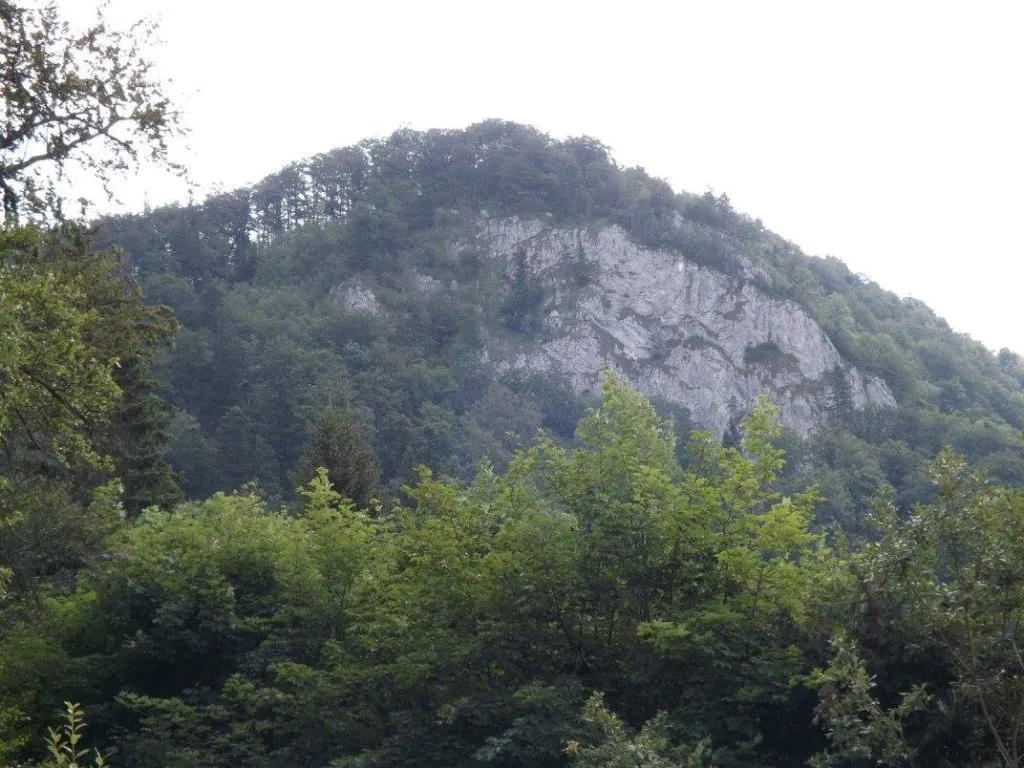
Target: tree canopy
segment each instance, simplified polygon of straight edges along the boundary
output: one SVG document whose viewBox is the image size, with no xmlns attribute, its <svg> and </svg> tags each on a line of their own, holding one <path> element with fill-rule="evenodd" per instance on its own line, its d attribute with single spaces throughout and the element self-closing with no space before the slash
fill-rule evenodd
<svg viewBox="0 0 1024 768">
<path fill-rule="evenodd" d="M 142 20 L 126 31 L 114 30 L 101 16 L 86 29 L 74 29 L 60 17 L 55 2 L 27 6 L 11 0 L 0 0 L 0 169 L 0 194 L 7 219 L 16 219 L 20 215 L 63 215 L 66 197 L 55 184 L 72 166 L 80 166 L 87 175 L 107 184 L 115 173 L 127 171 L 142 158 L 168 163 L 168 140 L 178 128 L 178 118 L 159 79 L 154 76 L 145 49 L 153 42 L 154 23 Z"/>
<path fill-rule="evenodd" d="M 124 33 L 109 30 L 102 19 L 83 32 L 74 32 L 58 16 L 55 5 L 27 6 L 0 1 L 0 188 L 6 216 L 0 231 L 0 520 L 0 570 L 24 599 L 41 580 L 71 573 L 87 559 L 126 510 L 133 515 L 150 503 L 172 503 L 179 498 L 173 476 L 162 455 L 166 414 L 145 371 L 157 348 L 169 342 L 176 324 L 167 308 L 147 305 L 118 251 L 94 252 L 89 227 L 65 220 L 59 180 L 71 162 L 103 181 L 137 161 L 143 151 L 166 162 L 167 140 L 177 120 L 141 52 L 153 28 L 144 24 Z"/>
<path fill-rule="evenodd" d="M 1024 426 L 1023 365 L 1011 352 L 995 357 L 951 331 L 923 305 L 887 294 L 832 260 L 810 259 L 732 208 L 726 196 L 677 194 L 641 169 L 619 169 L 601 143 L 587 137 L 558 141 L 526 126 L 491 120 L 462 131 L 403 131 L 291 165 L 257 185 L 192 205 L 104 221 L 101 237 L 126 249 L 94 251 L 87 229 L 66 223 L 56 179 L 76 161 L 103 181 L 145 155 L 164 161 L 176 118 L 143 56 L 148 24 L 117 34 L 101 23 L 73 34 L 51 5 L 29 8 L 0 0 L 3 113 L 0 117 L 0 185 L 6 216 L 0 236 L 0 760 L 6 764 L 162 766 L 660 766 L 1022 766 L 1023 758 L 1024 496 L 1004 483 L 1024 482 L 1017 431 Z M 767 397 L 722 441 L 692 427 L 684 408 L 653 404 L 611 373 L 589 398 L 550 375 L 495 373 L 483 360 L 484 338 L 538 335 L 545 296 L 522 264 L 509 281 L 469 247 L 453 253 L 448 243 L 471 235 L 485 205 L 499 216 L 528 216 L 577 228 L 617 224 L 634 239 L 733 274 L 752 262 L 761 288 L 805 305 L 849 360 L 888 379 L 901 402 L 896 411 L 860 412 L 838 391 L 828 426 L 807 442 L 785 434 Z M 564 265 L 577 288 L 591 277 L 570 251 Z M 178 349 L 165 349 L 177 322 L 145 292 L 179 312 Z M 190 500 L 183 500 L 163 452 L 168 444 Z"/>
<path fill-rule="evenodd" d="M 103 220 L 99 241 L 120 244 L 149 297 L 172 306 L 184 326 L 175 353 L 158 361 L 156 372 L 177 415 L 171 426 L 172 453 L 188 494 L 198 497 L 256 478 L 271 497 L 287 497 L 308 442 L 307 431 L 332 404 L 342 406 L 359 424 L 377 459 L 382 486 L 394 493 L 418 464 L 468 480 L 480 459 L 488 456 L 499 468 L 540 426 L 568 440 L 588 398 L 554 376 L 501 373 L 481 360 L 494 345 L 542 343 L 550 311 L 573 311 L 573 297 L 594 280 L 587 263 L 570 247 L 561 261 L 564 287 L 554 291 L 516 263 L 495 265 L 484 247 L 469 247 L 489 222 L 518 218 L 579 235 L 615 224 L 634 240 L 754 283 L 768 295 L 798 302 L 822 327 L 848 364 L 886 380 L 899 407 L 857 409 L 840 370 L 826 426 L 808 441 L 786 438 L 791 460 L 783 473 L 793 489 L 816 482 L 823 494 L 818 521 L 862 536 L 871 497 L 881 484 L 892 485 L 902 511 L 930 496 L 924 465 L 947 443 L 1005 483 L 1024 483 L 1022 365 L 1008 350 L 998 356 L 950 328 L 921 303 L 900 298 L 853 274 L 837 260 L 813 258 L 732 208 L 727 195 L 679 193 L 641 169 L 619 167 L 601 142 L 586 138 L 558 140 L 528 126 L 493 120 L 456 130 L 404 131 L 300 160 L 256 184 L 194 204 Z M 238 457 L 231 448 L 240 434 L 257 446 L 250 457 Z M 683 425 L 689 417 L 677 406 L 657 403 Z"/>
<path fill-rule="evenodd" d="M 83 703 L 95 742 L 116 747 L 111 764 L 224 766 L 574 765 L 716 766 L 1019 765 L 1018 553 L 1024 507 L 1019 493 L 988 484 L 949 452 L 938 457 L 930 469 L 938 499 L 901 521 L 883 495 L 875 518 L 885 538 L 850 549 L 810 529 L 816 489 L 789 496 L 777 490 L 782 456 L 773 408 L 764 402 L 743 426 L 741 446 L 725 448 L 705 433 L 693 433 L 686 467 L 677 462 L 671 424 L 658 418 L 650 403 L 610 376 L 569 449 L 547 440 L 516 454 L 504 473 L 485 465 L 468 485 L 422 472 L 400 506 L 362 510 L 334 490 L 323 468 L 300 491 L 301 505 L 291 510 L 272 510 L 250 490 L 145 513 L 110 534 L 108 556 L 86 563 L 77 581 L 0 631 L 0 693 L 9 711 L 1 743 L 10 758 L 33 754 L 32 728 L 70 694 Z"/>
</svg>

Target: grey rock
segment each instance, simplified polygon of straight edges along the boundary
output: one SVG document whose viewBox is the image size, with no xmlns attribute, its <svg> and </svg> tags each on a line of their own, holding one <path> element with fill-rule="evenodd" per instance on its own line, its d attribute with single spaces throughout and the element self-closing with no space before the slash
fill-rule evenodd
<svg viewBox="0 0 1024 768">
<path fill-rule="evenodd" d="M 381 306 L 379 301 L 371 288 L 357 279 L 352 279 L 333 287 L 330 293 L 332 298 L 347 311 L 372 315 L 378 315 L 381 311 Z"/>
<path fill-rule="evenodd" d="M 757 265 L 745 264 L 737 277 L 724 274 L 690 261 L 678 253 L 645 248 L 634 243 L 621 228 L 610 226 L 597 230 L 557 229 L 537 220 L 510 218 L 486 220 L 476 240 L 463 246 L 483 250 L 502 264 L 508 280 L 517 268 L 525 268 L 545 289 L 543 337 L 489 336 L 483 356 L 501 370 L 547 371 L 566 376 L 578 392 L 592 391 L 598 386 L 605 367 L 617 372 L 641 392 L 685 405 L 696 423 L 720 436 L 749 412 L 759 394 L 766 393 L 780 407 L 782 424 L 805 436 L 825 423 L 840 386 L 854 408 L 897 405 L 886 382 L 849 366 L 811 316 L 796 303 L 771 296 L 751 282 L 760 273 Z M 585 269 L 586 281 L 573 280 L 571 269 Z"/>
</svg>

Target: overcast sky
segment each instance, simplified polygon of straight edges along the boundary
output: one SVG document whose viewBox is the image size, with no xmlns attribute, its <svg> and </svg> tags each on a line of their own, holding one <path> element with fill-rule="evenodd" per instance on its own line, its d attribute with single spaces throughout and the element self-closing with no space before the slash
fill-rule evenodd
<svg viewBox="0 0 1024 768">
<path fill-rule="evenodd" d="M 610 146 L 621 165 L 641 165 L 681 190 L 726 192 L 735 206 L 815 255 L 835 255 L 889 290 L 923 299 L 954 326 L 996 349 L 1007 346 L 1024 354 L 1024 250 L 1020 232 L 1024 219 L 1024 44 L 1024 3 L 1016 2 L 658 2 L 471 2 L 368 0 L 257 2 L 234 0 L 111 0 L 109 15 L 121 21 L 148 14 L 160 17 L 163 45 L 152 53 L 163 75 L 172 79 L 191 134 L 183 157 L 203 191 L 254 182 L 292 160 L 402 128 L 462 127 L 492 116 L 532 124 L 557 137 L 588 134 Z M 137 181 L 121 188 L 127 203 L 136 209 L 183 196 L 180 185 L 147 175 L 144 195 Z M 66 13 L 80 15 L 94 0 L 62 0 Z"/>
</svg>

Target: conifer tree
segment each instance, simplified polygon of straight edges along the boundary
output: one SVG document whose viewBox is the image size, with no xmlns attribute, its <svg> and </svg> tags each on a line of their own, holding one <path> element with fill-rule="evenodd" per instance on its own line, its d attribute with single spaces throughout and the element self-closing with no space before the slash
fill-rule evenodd
<svg viewBox="0 0 1024 768">
<path fill-rule="evenodd" d="M 312 478 L 317 468 L 322 467 L 327 470 L 329 479 L 336 491 L 364 507 L 376 492 L 379 477 L 379 464 L 372 448 L 367 441 L 357 421 L 343 409 L 331 408 L 325 411 L 317 424 L 310 429 L 307 448 L 300 462 L 299 476 L 305 481 Z"/>
<path fill-rule="evenodd" d="M 124 487 L 124 507 L 128 515 L 133 517 L 147 507 L 155 505 L 167 508 L 179 502 L 182 498 L 177 479 L 166 458 L 165 449 L 168 442 L 167 430 L 169 419 L 167 406 L 155 394 L 156 381 L 148 375 L 148 359 L 144 352 L 123 360 L 115 378 L 123 394 L 114 415 L 113 434 L 115 438 L 114 451 L 118 475 Z"/>
</svg>

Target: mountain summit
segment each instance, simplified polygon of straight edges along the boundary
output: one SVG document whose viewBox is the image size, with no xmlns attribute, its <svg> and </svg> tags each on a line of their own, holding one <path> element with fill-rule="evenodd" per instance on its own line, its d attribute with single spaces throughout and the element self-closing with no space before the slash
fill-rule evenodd
<svg viewBox="0 0 1024 768">
<path fill-rule="evenodd" d="M 184 325 L 175 351 L 158 369 L 175 408 L 172 455 L 194 496 L 257 478 L 270 494 L 287 494 L 313 427 L 326 409 L 342 408 L 371 446 L 385 482 L 398 483 L 417 464 L 468 477 L 482 456 L 501 464 L 540 427 L 566 440 L 606 367 L 614 369 L 674 417 L 681 434 L 696 425 L 729 440 L 760 393 L 776 401 L 792 437 L 790 472 L 819 482 L 826 496 L 825 517 L 854 520 L 870 488 L 889 482 L 908 505 L 927 493 L 920 462 L 949 443 L 1007 482 L 1024 482 L 1024 461 L 1016 436 L 1024 426 L 1024 364 L 1008 349 L 994 356 L 915 300 L 897 297 L 832 258 L 814 258 L 732 207 L 726 195 L 678 193 L 640 168 L 620 168 L 602 143 L 586 136 L 558 141 L 526 125 L 491 120 L 462 130 L 403 131 L 294 163 L 252 187 L 210 197 L 205 203 L 104 220 L 99 238 L 122 246 L 151 300 L 171 305 Z M 240 443 L 253 447 L 244 458 L 231 449 Z"/>
</svg>

